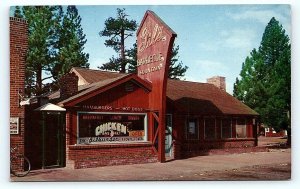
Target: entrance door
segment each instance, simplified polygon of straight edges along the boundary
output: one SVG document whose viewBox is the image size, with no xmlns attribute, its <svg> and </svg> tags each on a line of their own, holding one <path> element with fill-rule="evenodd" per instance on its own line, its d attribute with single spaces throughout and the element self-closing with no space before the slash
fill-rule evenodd
<svg viewBox="0 0 300 189">
<path fill-rule="evenodd" d="M 48 112 L 47 111 L 46 116 L 44 135 L 44 159 L 44 163 L 43 164 L 44 168 L 51 167 L 60 167 L 64 165 L 64 136 L 63 131 L 64 125 L 62 121 L 62 116 L 60 112 Z"/>
<path fill-rule="evenodd" d="M 166 123 L 165 140 L 165 156 L 168 157 L 172 157 L 172 115 L 170 114 L 166 114 Z"/>
</svg>

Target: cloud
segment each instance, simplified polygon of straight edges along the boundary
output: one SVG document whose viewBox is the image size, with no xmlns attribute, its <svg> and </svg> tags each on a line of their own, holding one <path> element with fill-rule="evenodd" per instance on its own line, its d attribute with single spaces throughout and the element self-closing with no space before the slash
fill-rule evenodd
<svg viewBox="0 0 300 189">
<path fill-rule="evenodd" d="M 213 76 L 219 75 L 223 75 L 226 73 L 228 73 L 229 69 L 224 63 L 216 61 L 206 60 L 198 60 L 194 62 L 196 63 L 192 65 L 190 69 L 188 69 L 189 74 L 185 74 L 190 76 L 191 77 L 186 79 L 192 79 L 195 81 L 207 82 L 206 81 L 206 79 Z M 202 74 L 199 74 L 200 73 Z"/>
<path fill-rule="evenodd" d="M 233 29 L 235 30 L 224 32 L 223 30 L 221 34 L 225 38 L 224 41 L 224 45 L 225 47 L 241 49 L 239 48 L 248 49 L 254 48 L 252 47 L 254 46 L 253 42 L 256 37 L 256 33 L 254 30 L 248 29 Z"/>
<path fill-rule="evenodd" d="M 286 29 L 286 30 L 289 35 L 291 31 L 290 14 L 290 10 L 288 6 L 280 6 L 275 9 L 265 9 L 253 8 L 247 9 L 242 12 L 234 13 L 227 13 L 227 16 L 237 21 L 246 20 L 253 20 L 258 22 L 264 25 L 267 25 L 271 18 L 274 17 L 283 25 L 284 29 Z"/>
</svg>

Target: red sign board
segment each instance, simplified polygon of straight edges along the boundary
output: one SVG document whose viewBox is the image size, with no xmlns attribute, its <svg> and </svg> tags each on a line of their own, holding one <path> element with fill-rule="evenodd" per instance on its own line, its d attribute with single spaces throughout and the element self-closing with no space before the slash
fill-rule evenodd
<svg viewBox="0 0 300 189">
<path fill-rule="evenodd" d="M 165 120 L 166 98 L 166 88 L 172 48 L 176 33 L 159 18 L 155 13 L 151 11 L 147 11 L 141 23 L 140 27 L 137 32 L 137 73 L 139 77 L 152 83 L 152 90 L 149 95 L 149 108 L 154 112 L 158 112 L 159 136 L 159 157 L 160 161 L 164 162 L 164 144 Z"/>
</svg>

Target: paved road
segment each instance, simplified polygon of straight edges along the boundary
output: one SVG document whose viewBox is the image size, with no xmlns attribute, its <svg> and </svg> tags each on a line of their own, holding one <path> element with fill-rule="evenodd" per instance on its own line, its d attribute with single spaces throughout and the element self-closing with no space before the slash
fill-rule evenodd
<svg viewBox="0 0 300 189">
<path fill-rule="evenodd" d="M 154 163 L 116 166 L 102 167 L 98 168 L 80 169 L 75 170 L 66 168 L 39 170 L 30 172 L 28 176 L 21 178 L 11 177 L 11 181 L 105 181 L 158 180 L 281 180 L 290 179 L 291 175 L 291 149 L 276 149 L 269 152 L 246 153 L 240 154 L 202 156 L 181 160 L 177 160 L 164 163 Z"/>
</svg>

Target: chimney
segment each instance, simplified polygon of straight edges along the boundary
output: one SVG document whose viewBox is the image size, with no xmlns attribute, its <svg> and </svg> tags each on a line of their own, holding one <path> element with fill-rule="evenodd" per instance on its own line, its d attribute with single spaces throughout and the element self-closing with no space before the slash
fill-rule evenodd
<svg viewBox="0 0 300 189">
<path fill-rule="evenodd" d="M 215 85 L 217 87 L 222 90 L 226 91 L 226 86 L 225 77 L 219 76 L 215 76 L 207 79 L 207 83 Z"/>
<path fill-rule="evenodd" d="M 61 77 L 59 81 L 60 89 L 60 97 L 63 99 L 65 99 L 77 93 L 78 91 L 78 76 L 74 73 L 67 73 Z"/>
</svg>

